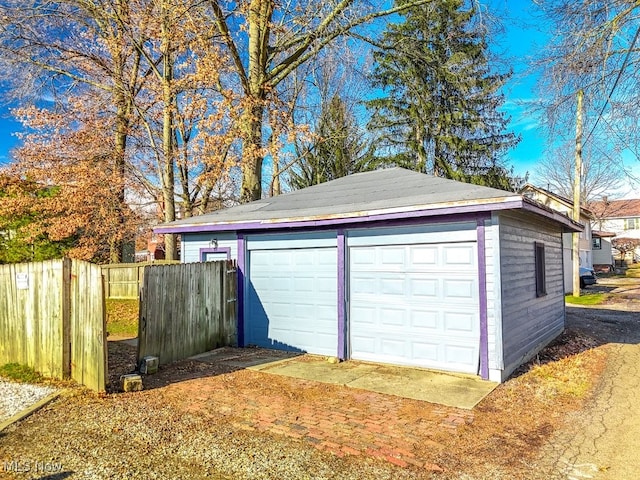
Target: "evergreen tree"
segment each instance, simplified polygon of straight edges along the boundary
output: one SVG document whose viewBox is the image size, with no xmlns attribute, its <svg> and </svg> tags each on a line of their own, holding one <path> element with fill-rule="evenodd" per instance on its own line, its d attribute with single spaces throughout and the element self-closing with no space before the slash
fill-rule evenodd
<svg viewBox="0 0 640 480">
<path fill-rule="evenodd" d="M 505 99 L 498 91 L 511 74 L 492 74 L 488 61 L 486 35 L 476 20 L 474 5 L 466 6 L 464 0 L 442 0 L 414 7 L 406 12 L 404 23 L 390 24 L 383 34 L 380 48 L 373 53 L 376 64 L 372 76 L 373 84 L 384 92 L 383 97 L 367 102 L 372 112 L 369 127 L 379 137 L 378 156 L 381 162 L 443 177 L 505 189 L 513 189 L 512 172 L 504 166 L 504 154 L 520 140 L 513 133 L 506 131 L 508 119 L 499 109 Z M 406 0 L 396 0 L 399 6 Z"/>
<path fill-rule="evenodd" d="M 323 108 L 315 130 L 315 141 L 308 145 L 296 145 L 300 159 L 297 168 L 292 169 L 290 173 L 290 184 L 292 188 L 299 189 L 325 182 L 351 174 L 371 169 L 371 161 L 373 157 L 372 147 L 363 138 L 362 132 L 349 112 L 345 102 L 336 94 Z"/>
</svg>

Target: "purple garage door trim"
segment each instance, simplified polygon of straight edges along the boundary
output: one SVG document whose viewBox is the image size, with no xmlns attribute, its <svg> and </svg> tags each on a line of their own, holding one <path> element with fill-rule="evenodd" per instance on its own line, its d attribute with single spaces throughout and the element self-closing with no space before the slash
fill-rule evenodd
<svg viewBox="0 0 640 480">
<path fill-rule="evenodd" d="M 200 248 L 199 251 L 199 257 L 201 262 L 205 261 L 204 260 L 204 255 L 207 253 L 226 253 L 227 259 L 228 261 L 231 257 L 231 249 L 228 247 L 216 247 L 214 248 Z"/>
<path fill-rule="evenodd" d="M 337 355 L 339 359 L 344 360 L 346 356 L 347 347 L 346 342 L 346 307 L 345 303 L 346 281 L 346 239 L 344 231 L 341 229 L 337 231 L 337 266 L 338 270 L 337 275 L 337 285 L 338 329 L 338 336 Z"/>
<path fill-rule="evenodd" d="M 478 274 L 479 278 L 480 352 L 480 374 L 483 379 L 489 379 L 488 364 L 488 331 L 487 308 L 485 233 L 484 221 L 491 217 L 487 214 L 480 215 L 462 215 L 455 219 L 457 222 L 473 217 L 477 223 Z M 346 290 L 347 286 L 346 265 L 346 236 L 344 230 L 340 229 L 337 233 L 338 277 L 338 337 L 337 354 L 340 359 L 347 359 L 346 314 Z M 244 347 L 244 294 L 246 266 L 245 261 L 245 242 L 243 233 L 237 233 L 238 249 L 238 292 L 237 296 L 238 320 L 238 347 Z M 421 222 L 375 222 L 375 226 L 390 224 L 437 223 L 437 219 L 425 222 L 426 219 L 415 219 Z"/>
<path fill-rule="evenodd" d="M 244 299 L 245 277 L 245 244 L 244 235 L 238 232 L 237 237 L 237 316 L 237 339 L 238 347 L 244 347 Z"/>
<path fill-rule="evenodd" d="M 345 228 L 355 227 L 359 224 L 383 221 L 418 219 L 424 223 L 429 217 L 460 215 L 468 214 L 475 219 L 478 212 L 488 212 L 496 210 L 513 209 L 519 209 L 523 207 L 523 201 L 520 199 L 506 202 L 430 209 L 375 215 L 364 215 L 360 217 L 351 217 L 316 220 L 305 220 L 285 222 L 264 222 L 260 221 L 216 224 L 210 225 L 206 224 L 164 227 L 160 226 L 155 228 L 153 232 L 162 233 L 179 233 L 225 231 L 239 231 L 250 230 L 259 231 L 276 229 L 324 227 L 341 225 Z M 540 208 L 538 213 L 548 216 L 548 212 Z"/>
<path fill-rule="evenodd" d="M 485 217 L 479 215 L 477 221 L 477 239 L 478 261 L 479 295 L 480 334 L 480 375 L 483 380 L 489 380 L 488 355 L 488 320 L 487 307 L 486 262 L 485 221 Z"/>
</svg>

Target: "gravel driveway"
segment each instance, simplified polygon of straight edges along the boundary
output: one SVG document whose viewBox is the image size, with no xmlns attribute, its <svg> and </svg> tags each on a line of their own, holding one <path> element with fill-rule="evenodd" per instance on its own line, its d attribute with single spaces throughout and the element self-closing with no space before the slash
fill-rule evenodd
<svg viewBox="0 0 640 480">
<path fill-rule="evenodd" d="M 26 384 L 21 384 L 5 381 L 0 376 L 0 423 L 42 399 L 57 390 L 51 387 Z"/>
<path fill-rule="evenodd" d="M 640 416 L 637 409 L 640 402 L 640 279 L 600 279 L 599 289 L 612 292 L 627 300 L 596 307 L 568 307 L 568 325 L 572 328 L 587 332 L 609 351 L 608 362 L 592 399 L 583 410 L 570 416 L 565 427 L 552 436 L 544 450 L 546 457 L 555 461 L 553 469 L 561 474 L 562 478 L 574 479 L 631 480 L 639 479 L 640 465 Z"/>
</svg>

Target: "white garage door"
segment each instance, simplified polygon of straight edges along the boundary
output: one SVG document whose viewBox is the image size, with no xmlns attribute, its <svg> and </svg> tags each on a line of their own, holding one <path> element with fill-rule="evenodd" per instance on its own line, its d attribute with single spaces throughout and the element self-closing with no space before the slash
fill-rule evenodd
<svg viewBox="0 0 640 480">
<path fill-rule="evenodd" d="M 250 250 L 249 255 L 249 277 L 245 317 L 245 345 L 254 345 L 269 348 L 298 351 L 335 356 L 338 348 L 337 301 L 337 250 L 334 246 L 333 247 L 309 248 L 270 250 Z"/>
<path fill-rule="evenodd" d="M 477 374 L 479 359 L 479 314 L 476 242 L 462 242 L 460 243 L 368 246 L 351 247 L 349 251 L 350 265 L 350 316 L 349 320 L 351 357 L 356 359 L 417 366 Z"/>
</svg>

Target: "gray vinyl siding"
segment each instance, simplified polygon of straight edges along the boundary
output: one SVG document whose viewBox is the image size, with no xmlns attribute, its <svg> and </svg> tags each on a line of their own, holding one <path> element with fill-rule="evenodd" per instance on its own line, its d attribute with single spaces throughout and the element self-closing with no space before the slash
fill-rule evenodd
<svg viewBox="0 0 640 480">
<path fill-rule="evenodd" d="M 205 249 L 212 248 L 212 240 L 217 240 L 217 248 L 230 248 L 230 259 L 237 259 L 237 239 L 235 234 L 231 233 L 182 233 L 181 256 L 182 263 L 201 262 L 200 250 Z"/>
<path fill-rule="evenodd" d="M 563 279 L 562 240 L 560 226 L 539 220 L 529 215 L 514 215 L 500 214 L 499 219 L 502 290 L 502 336 L 504 365 L 503 378 L 509 375 L 515 368 L 528 359 L 563 331 L 565 318 Z M 545 247 L 546 296 L 536 297 L 534 248 L 534 242 L 543 242 Z"/>
</svg>

